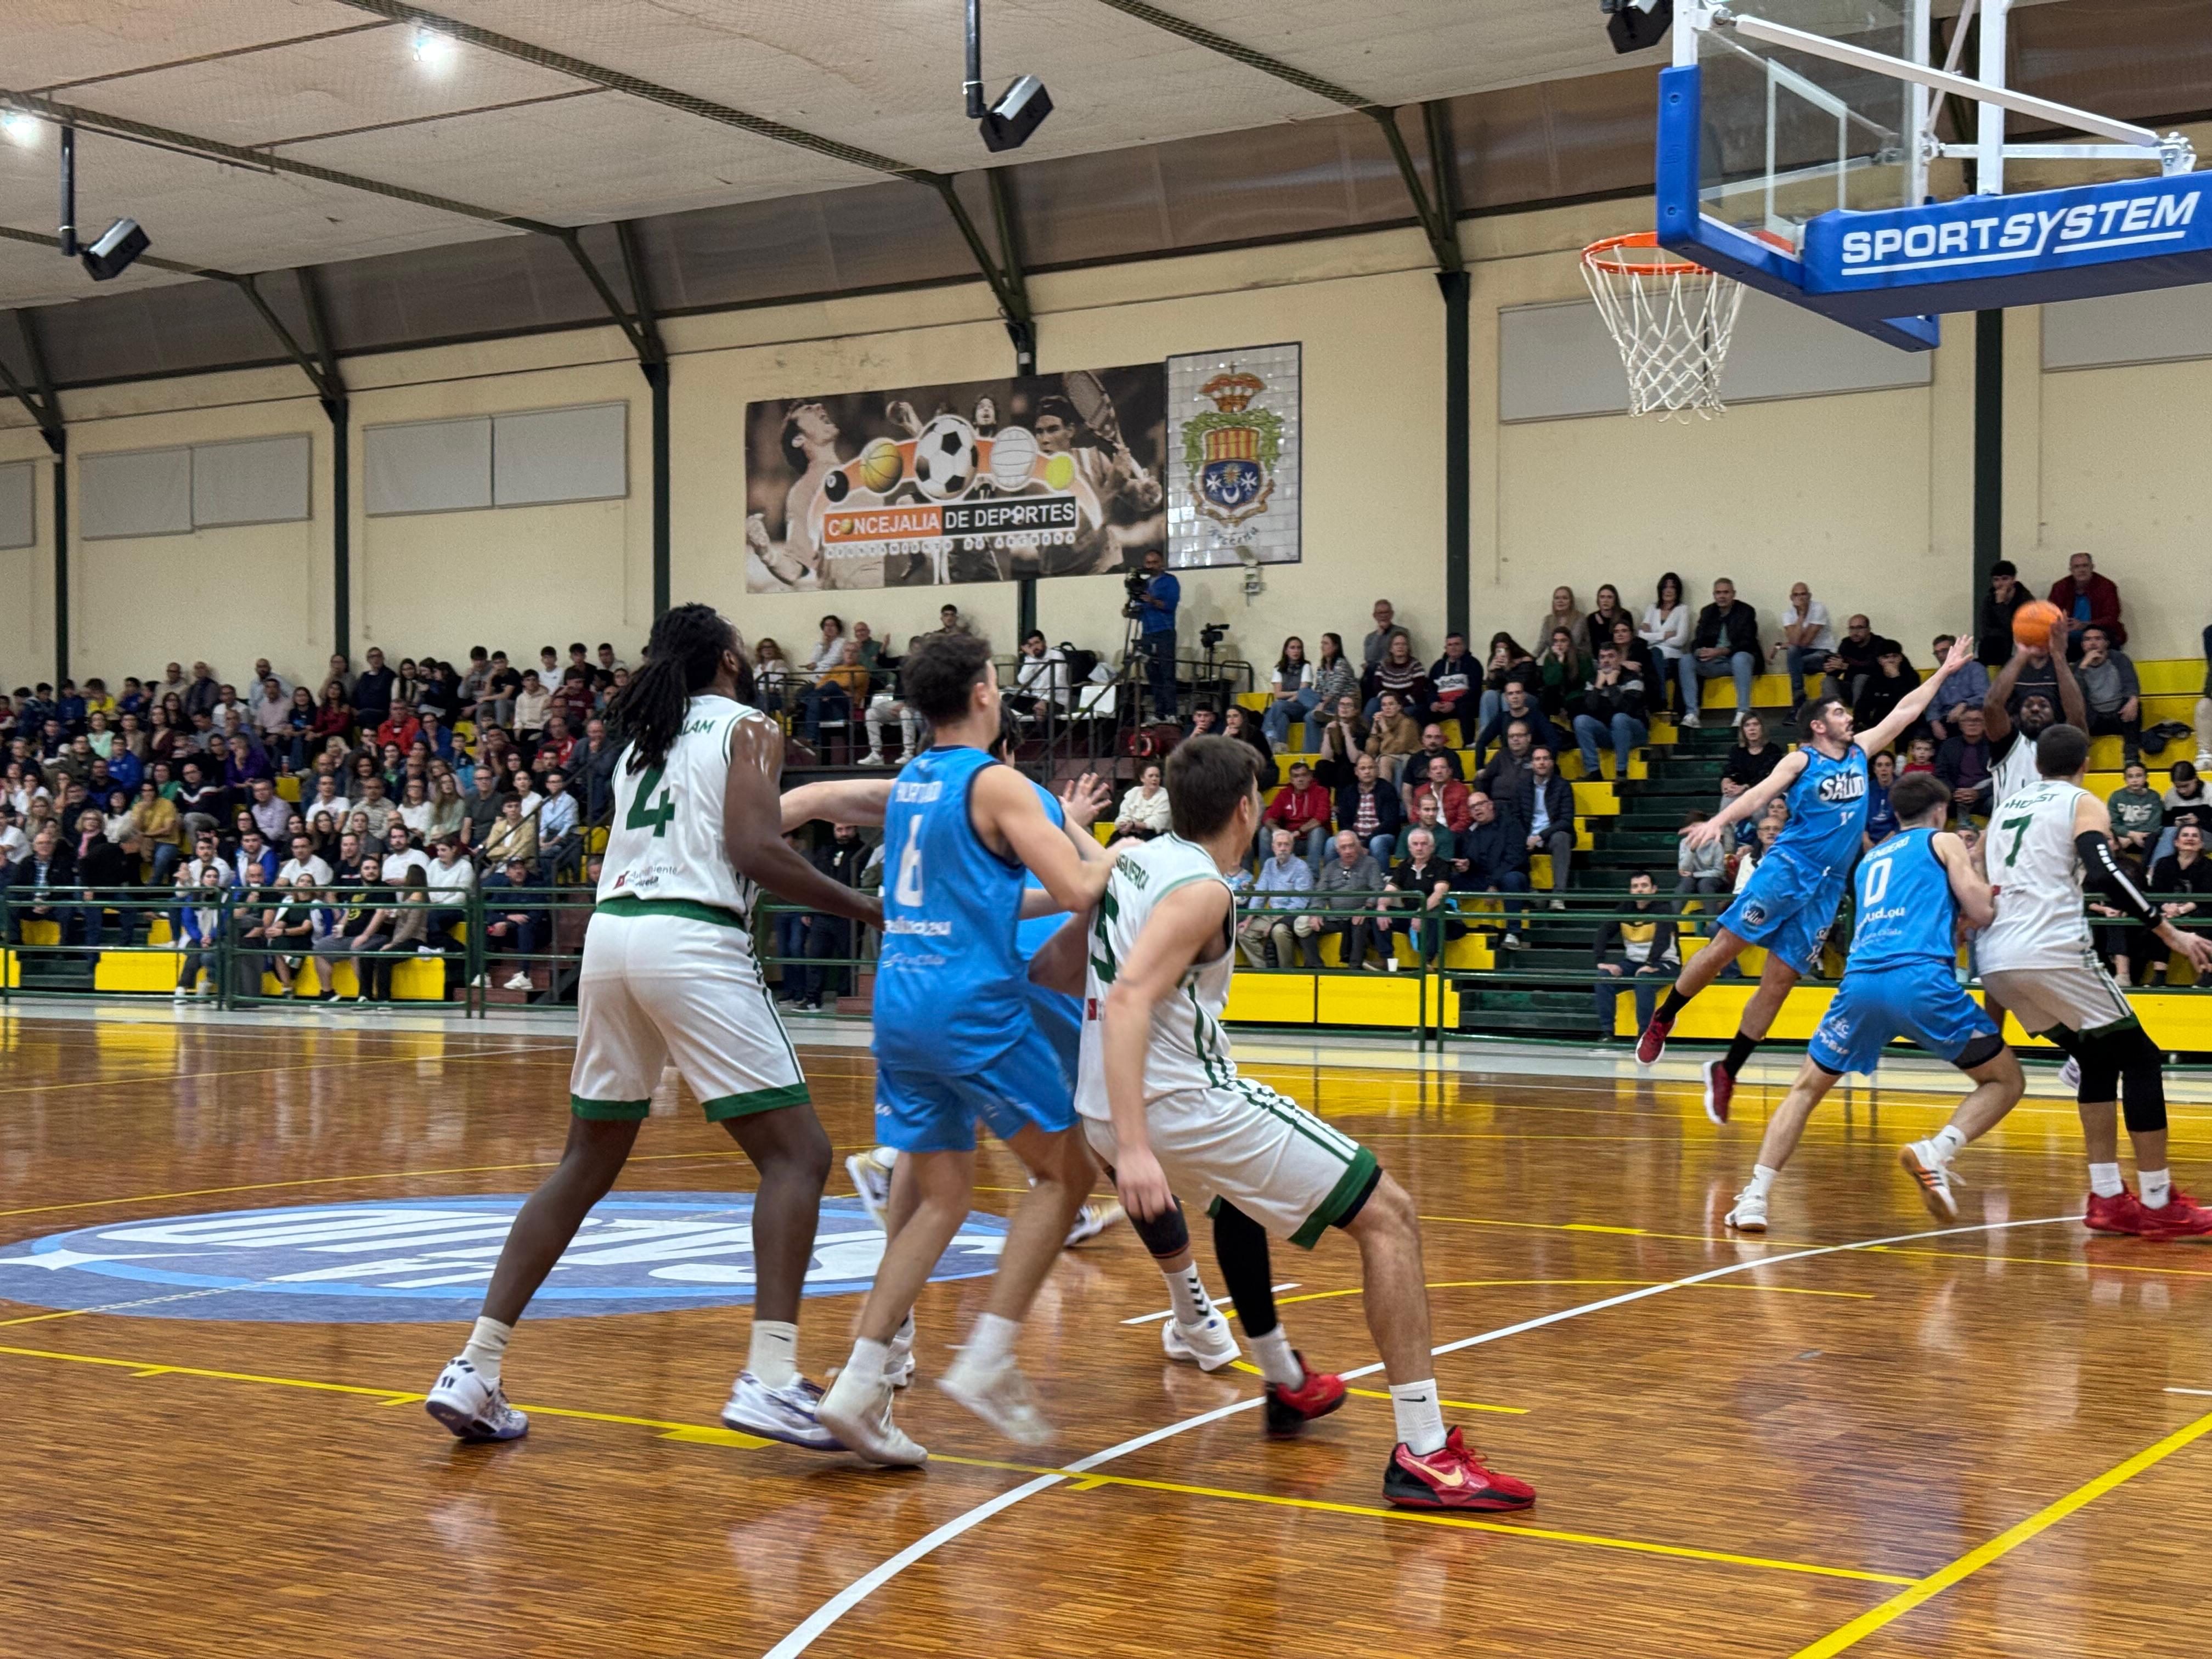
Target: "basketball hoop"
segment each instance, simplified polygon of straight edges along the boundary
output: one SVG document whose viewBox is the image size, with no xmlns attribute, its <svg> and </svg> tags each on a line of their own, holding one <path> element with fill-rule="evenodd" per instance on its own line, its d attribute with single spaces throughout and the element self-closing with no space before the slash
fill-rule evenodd
<svg viewBox="0 0 2212 1659">
<path fill-rule="evenodd" d="M 1641 232 L 1604 239 L 1584 249 L 1582 273 L 1622 357 L 1631 386 L 1631 416 L 1658 412 L 1662 418 L 1692 411 L 1707 419 L 1723 409 L 1717 384 L 1742 296 L 1743 284 L 1694 263 L 1669 258 L 1659 250 L 1656 232 Z"/>
</svg>

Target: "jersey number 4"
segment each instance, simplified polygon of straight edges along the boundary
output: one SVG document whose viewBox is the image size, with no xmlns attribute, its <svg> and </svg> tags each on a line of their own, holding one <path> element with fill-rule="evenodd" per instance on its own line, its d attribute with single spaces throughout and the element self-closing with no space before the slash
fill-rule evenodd
<svg viewBox="0 0 2212 1659">
<path fill-rule="evenodd" d="M 657 766 L 648 769 L 641 778 L 624 826 L 629 830 L 648 830 L 655 838 L 665 836 L 667 824 L 677 813 L 672 789 L 661 787 L 664 769 Z"/>
</svg>

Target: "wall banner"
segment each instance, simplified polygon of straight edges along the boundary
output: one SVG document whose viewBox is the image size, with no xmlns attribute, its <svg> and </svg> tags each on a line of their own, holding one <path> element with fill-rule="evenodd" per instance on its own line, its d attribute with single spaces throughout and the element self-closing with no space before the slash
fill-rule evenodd
<svg viewBox="0 0 2212 1659">
<path fill-rule="evenodd" d="M 1145 552 L 1165 549 L 1165 368 L 1153 364 L 750 403 L 746 408 L 746 588 L 751 593 L 915 586 L 1097 574 L 1139 568 Z"/>
<path fill-rule="evenodd" d="M 1176 568 L 1291 562 L 1301 559 L 1301 346 L 1291 343 L 1169 357 L 1166 365 L 1168 423 L 1168 561 Z"/>
</svg>

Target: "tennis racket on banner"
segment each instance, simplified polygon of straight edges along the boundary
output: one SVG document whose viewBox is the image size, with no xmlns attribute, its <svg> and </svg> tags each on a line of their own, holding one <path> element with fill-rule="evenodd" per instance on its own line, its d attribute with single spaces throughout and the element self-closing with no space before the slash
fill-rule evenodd
<svg viewBox="0 0 2212 1659">
<path fill-rule="evenodd" d="M 1063 390 L 1087 430 L 1096 439 L 1096 447 L 1118 451 L 1125 447 L 1113 403 L 1098 376 L 1092 371 L 1073 371 L 1063 376 Z"/>
</svg>

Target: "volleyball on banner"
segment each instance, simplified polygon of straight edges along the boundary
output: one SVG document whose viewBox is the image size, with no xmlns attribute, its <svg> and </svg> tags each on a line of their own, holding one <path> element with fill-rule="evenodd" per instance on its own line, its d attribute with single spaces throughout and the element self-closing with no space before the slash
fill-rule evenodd
<svg viewBox="0 0 2212 1659">
<path fill-rule="evenodd" d="M 907 586 L 1096 574 L 1138 568 L 1145 553 L 1164 549 L 1165 368 L 1154 364 L 750 403 L 746 420 L 746 586 L 752 592 Z"/>
</svg>

